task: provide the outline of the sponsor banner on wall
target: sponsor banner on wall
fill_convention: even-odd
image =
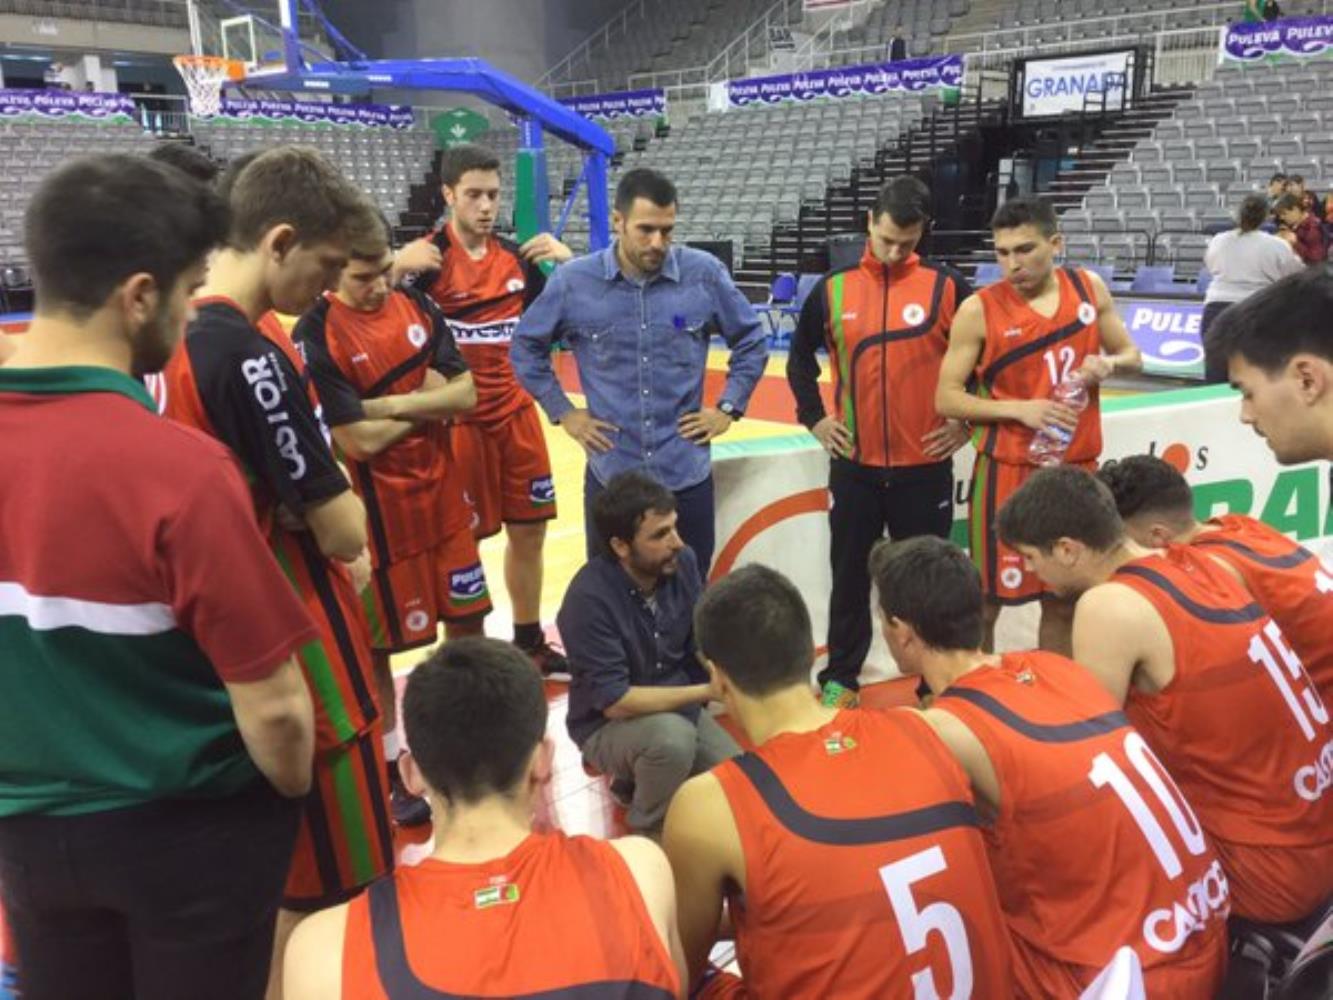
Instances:
[[[1201,335],[1203,301],[1178,301],[1116,297],[1115,301],[1131,337],[1142,352],[1145,370],[1148,374],[1202,379],[1204,375],[1204,352]]]
[[[934,89],[955,89],[961,87],[964,71],[964,56],[949,55],[728,81],[725,85],[727,105],[734,107],[795,101],[883,94],[893,92],[918,92]]]
[[[1319,464],[1281,468],[1262,439],[1239,422],[1240,397],[1224,385],[1105,400],[1103,406],[1104,460],[1144,453],[1156,454],[1182,471],[1192,486],[1199,518],[1230,512],[1254,515],[1324,555],[1333,534],[1330,521],[1328,476]],[[810,607],[816,643],[822,660],[828,620],[827,603],[830,588],[828,508],[828,456],[807,433],[713,446],[718,549],[711,575],[718,576],[740,565],[760,561],[790,576]],[[1036,603],[1003,611],[996,638],[1001,649],[1027,648],[1036,644]],[[969,446],[954,456],[954,540],[966,546],[967,505],[974,454]],[[878,680],[898,674],[877,629],[862,680]]]
[[[1133,50],[1119,51],[1025,60],[1022,64],[1022,113],[1024,117],[1043,117],[1082,112],[1086,106],[1096,110],[1122,110],[1125,104],[1132,64]]]
[[[133,117],[137,111],[131,97],[122,94],[25,89],[0,89],[0,118],[34,115],[50,118],[77,116],[104,120]]]
[[[659,117],[666,114],[667,103],[665,90],[658,88],[595,95],[560,98],[559,102],[587,117],[594,118],[611,118],[648,116]]]
[[[1274,22],[1233,24],[1222,29],[1222,42],[1219,48],[1219,62],[1257,62],[1273,56],[1306,59],[1328,56],[1333,48],[1333,15],[1283,19]]]
[[[320,123],[346,126],[381,127],[404,129],[414,127],[415,121],[411,107],[398,105],[360,104],[342,104],[288,100],[248,100],[224,98],[221,103],[221,111],[217,119],[245,121]]]

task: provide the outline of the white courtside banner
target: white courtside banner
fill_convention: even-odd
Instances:
[[[1022,97],[1022,113],[1024,117],[1043,117],[1082,112],[1085,107],[1093,111],[1124,109],[1133,52],[1129,50],[1113,52],[1026,60],[1023,64]],[[1104,106],[1101,95],[1104,91],[1106,96]]]
[[[1225,385],[1107,400],[1102,409],[1105,444],[1103,460],[1148,452],[1159,455],[1182,470],[1194,488],[1197,513],[1202,517],[1225,512],[1248,513],[1261,518],[1323,554],[1333,527],[1328,522],[1328,479],[1322,464],[1280,468],[1263,440],[1238,422],[1239,398]],[[809,605],[822,663],[827,626],[827,604],[830,587],[827,477],[829,460],[810,435],[801,434],[714,446],[717,543],[714,576],[749,562],[764,562],[794,579]],[[1002,649],[1035,645],[1036,604],[1003,612],[997,640]],[[955,457],[955,539],[965,543],[966,503],[974,455],[969,447]],[[876,627],[876,637],[863,678],[868,681],[897,675]]]

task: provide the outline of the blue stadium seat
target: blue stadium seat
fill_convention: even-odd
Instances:
[[[982,263],[977,265],[973,282],[975,287],[983,287],[994,283],[1002,279],[1003,275],[1001,267],[998,263]]]
[[[1195,288],[1196,293],[1201,296],[1205,295],[1213,279],[1211,273],[1206,270],[1201,268],[1196,279]]]
[[[1173,265],[1144,265],[1139,267],[1130,287],[1130,291],[1145,294],[1154,294],[1179,290],[1175,283],[1175,270]]]

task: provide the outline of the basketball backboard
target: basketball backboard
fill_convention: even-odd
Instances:
[[[302,38],[302,31],[308,28],[297,13],[295,0],[187,0],[192,53],[196,55],[214,55],[238,61],[245,66],[247,79],[293,71],[299,68],[291,63],[299,61],[298,53],[303,46],[315,47],[315,38]]]

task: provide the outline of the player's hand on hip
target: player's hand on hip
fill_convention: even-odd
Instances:
[[[1102,355],[1088,355],[1079,369],[1078,373],[1085,383],[1090,386],[1099,384],[1114,373],[1115,366],[1112,360]]]
[[[442,257],[440,249],[428,239],[420,238],[404,245],[398,252],[394,261],[394,271],[396,275],[432,270],[439,270],[442,266]]]
[[[1024,401],[1018,404],[1016,419],[1024,425],[1033,430],[1039,430],[1048,426],[1058,427],[1071,431],[1075,430],[1078,424],[1079,414],[1067,405],[1054,399]]]
[[[524,243],[520,248],[520,255],[530,263],[538,264],[547,262],[562,263],[571,259],[574,255],[572,249],[549,233],[540,233]]]
[[[733,418],[715,408],[705,407],[696,412],[686,414],[678,420],[678,429],[683,437],[697,444],[705,444],[722,435],[732,426]]]
[[[923,450],[928,457],[942,460],[952,455],[968,442],[970,435],[970,429],[966,423],[953,419],[946,419],[942,425],[922,437]]]
[[[617,433],[619,429],[615,425],[592,416],[587,409],[573,409],[562,416],[559,422],[563,430],[590,454],[604,453],[612,449],[613,443],[608,435]]]
[[[810,429],[823,448],[832,456],[844,458],[850,457],[853,451],[854,443],[851,432],[840,420],[832,416],[825,416]]]

